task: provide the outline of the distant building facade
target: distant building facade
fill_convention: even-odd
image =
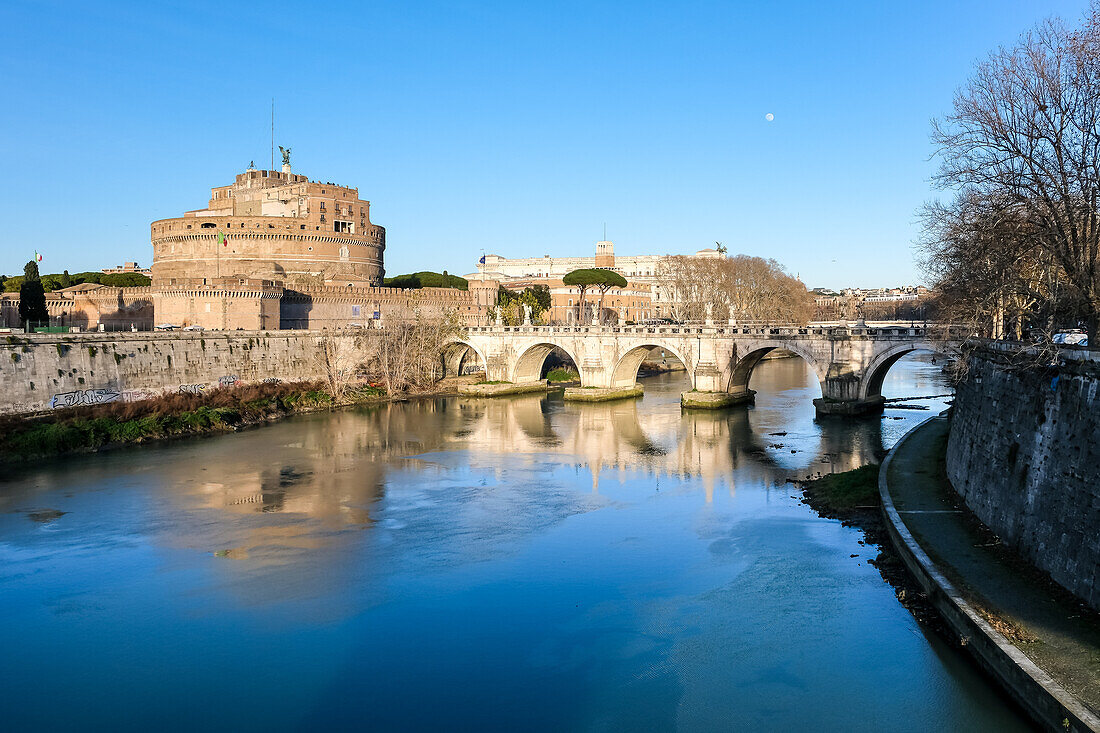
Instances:
[[[123,264],[112,268],[104,268],[100,271],[104,274],[118,274],[131,273],[140,274],[151,278],[152,274],[151,268],[143,268],[136,262],[124,262]]]
[[[534,285],[543,285],[549,288],[551,295],[551,308],[546,320],[556,324],[589,323],[596,317],[602,322],[641,321],[672,316],[671,290],[661,280],[658,267],[664,255],[636,255],[616,256],[612,241],[596,242],[595,255],[588,257],[535,257],[512,259],[493,254],[486,255],[479,261],[476,273],[465,276],[473,288],[475,283],[490,283],[516,292]],[[580,293],[578,288],[563,284],[563,276],[577,269],[610,269],[627,279],[627,288],[610,288],[603,298],[603,313],[594,313],[600,302],[600,293],[593,288],[586,290],[584,313],[580,313]],[[690,256],[701,258],[719,258],[724,255],[714,249],[703,249]]]

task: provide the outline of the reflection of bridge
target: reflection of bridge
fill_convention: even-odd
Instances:
[[[556,348],[565,352],[576,364],[584,387],[621,388],[634,386],[639,368],[654,347],[678,357],[685,367],[693,390],[709,393],[723,393],[741,401],[751,401],[753,393],[748,386],[753,369],[768,352],[781,348],[803,358],[815,372],[821,384],[822,398],[814,401],[819,414],[855,414],[882,409],[881,387],[887,371],[902,356],[916,350],[942,351],[943,346],[929,340],[924,327],[858,325],[850,326],[770,326],[690,325],[601,327],[515,326],[472,327],[445,355],[448,373],[458,373],[463,361],[475,354],[486,370],[487,380],[528,383],[540,380],[547,356]]]

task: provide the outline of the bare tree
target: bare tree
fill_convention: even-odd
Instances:
[[[936,306],[941,318],[957,324],[968,324],[975,334],[997,339],[1012,335],[1021,341],[1026,330],[1038,329],[1049,332],[1057,320],[1071,319],[1076,301],[1064,285],[1066,278],[1059,264],[1043,245],[1042,232],[1029,217],[1029,212],[1014,202],[994,199],[971,191],[961,195],[949,205],[937,203],[927,206],[924,213],[923,265],[937,285]]]
[[[1094,0],[1080,29],[1069,29],[1059,20],[1048,20],[1024,35],[1014,47],[997,49],[977,67],[973,76],[955,95],[953,112],[934,124],[933,139],[942,163],[935,180],[939,185],[959,191],[961,203],[930,211],[946,219],[939,227],[946,230],[971,201],[986,205],[994,236],[980,254],[1003,264],[1019,259],[1046,263],[1044,273],[1061,278],[1060,301],[1072,304],[1076,317],[1085,321],[1093,344],[1100,324],[1100,226],[1097,215],[1100,190],[1100,0]],[[1021,239],[995,237],[1000,215],[1008,211],[1015,225],[1027,229],[1025,252],[1018,252]],[[972,302],[973,309],[1003,323],[1004,303]],[[980,291],[1003,299],[1012,287],[984,289]],[[952,260],[948,257],[937,266],[945,269]],[[1000,241],[1010,250],[996,253]],[[933,259],[942,253],[932,249]]]
[[[374,334],[373,348],[364,366],[367,377],[379,380],[389,395],[424,389],[435,383],[443,375],[442,354],[446,346],[456,338],[462,327],[456,313],[445,311],[431,312],[415,308],[389,314],[386,326]]]
[[[804,284],[788,274],[777,261],[742,255],[730,257],[710,258],[675,256],[661,258],[657,271],[674,318],[687,321],[703,320],[709,310],[714,318],[734,318],[741,321],[764,321],[774,323],[806,323],[812,314],[814,303]]]
[[[320,348],[326,386],[335,401],[339,402],[344,398],[349,387],[355,379],[364,362],[371,358],[374,345],[368,335],[350,330],[346,331],[328,332],[320,336]]]

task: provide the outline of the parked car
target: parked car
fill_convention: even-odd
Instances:
[[[1069,329],[1056,333],[1052,338],[1052,342],[1056,344],[1073,345],[1088,346],[1088,339],[1087,334],[1084,330],[1078,329]]]
[[[175,330],[179,327],[173,324],[165,323],[163,324],[159,324],[154,327],[155,330],[162,330],[166,331]]]
[[[190,325],[183,328],[182,330],[187,331],[201,331],[205,330],[204,327],[197,325]]]

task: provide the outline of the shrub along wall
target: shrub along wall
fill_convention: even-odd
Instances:
[[[966,379],[957,387],[947,454],[948,477],[969,508],[1006,543],[1092,607],[1100,608],[1100,353],[1066,348],[1058,366],[1032,365],[1023,369],[1005,344],[991,344],[973,355]]]

